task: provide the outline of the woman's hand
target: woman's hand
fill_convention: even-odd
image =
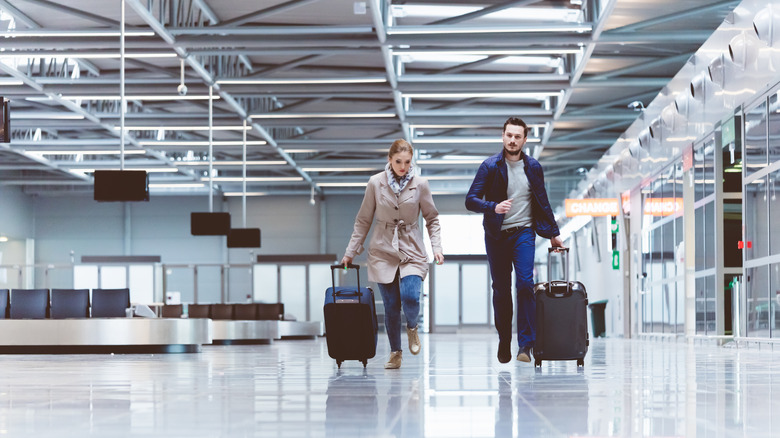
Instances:
[[[343,265],[346,269],[348,265],[352,263],[353,258],[345,255],[342,259],[341,262],[342,266]]]
[[[444,257],[442,253],[436,253],[434,254],[435,264],[439,265],[443,264],[444,260]]]

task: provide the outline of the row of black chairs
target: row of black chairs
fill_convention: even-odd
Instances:
[[[130,307],[130,295],[128,287],[121,289],[92,289],[91,298],[89,289],[38,289],[0,289],[0,318],[21,319],[41,319],[50,318],[54,319],[79,318],[126,317],[126,309]]]
[[[187,304],[187,313],[189,318],[209,318],[215,320],[280,320],[284,318],[284,303],[242,303],[240,304]],[[179,304],[177,305],[166,305],[162,306],[160,313],[162,317],[174,318],[181,317],[183,312],[183,305]]]

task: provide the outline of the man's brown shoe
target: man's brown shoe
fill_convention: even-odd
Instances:
[[[523,362],[531,362],[530,352],[530,348],[525,348],[518,353],[517,360]]]

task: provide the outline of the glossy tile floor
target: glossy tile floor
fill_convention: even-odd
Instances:
[[[32,437],[96,436],[235,437],[563,437],[575,436],[666,437],[780,437],[780,348],[735,348],[657,341],[594,339],[582,370],[573,363],[545,363],[538,372],[531,364],[516,362],[504,365],[497,363],[495,335],[422,335],[423,351],[418,357],[405,352],[401,370],[383,370],[389,347],[381,333],[379,352],[365,370],[359,362],[344,362],[340,371],[328,356],[325,339],[278,341],[270,345],[208,346],[199,354],[143,355],[0,355],[0,435]]]

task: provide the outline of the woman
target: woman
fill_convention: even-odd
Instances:
[[[402,359],[400,327],[402,307],[407,321],[407,333],[410,352],[415,355],[420,352],[421,346],[417,330],[422,282],[428,271],[428,256],[424,245],[422,232],[418,226],[420,213],[425,219],[436,263],[443,263],[438,212],[435,207],[427,180],[415,175],[412,163],[413,146],[402,138],[394,142],[388,151],[388,163],[384,171],[371,177],[368,183],[363,201],[355,221],[353,234],[341,262],[345,265],[352,262],[354,256],[362,253],[364,241],[375,218],[376,222],[368,253],[368,279],[377,283],[383,298],[385,310],[385,325],[391,349],[390,359],[385,365],[386,370],[400,368]]]

